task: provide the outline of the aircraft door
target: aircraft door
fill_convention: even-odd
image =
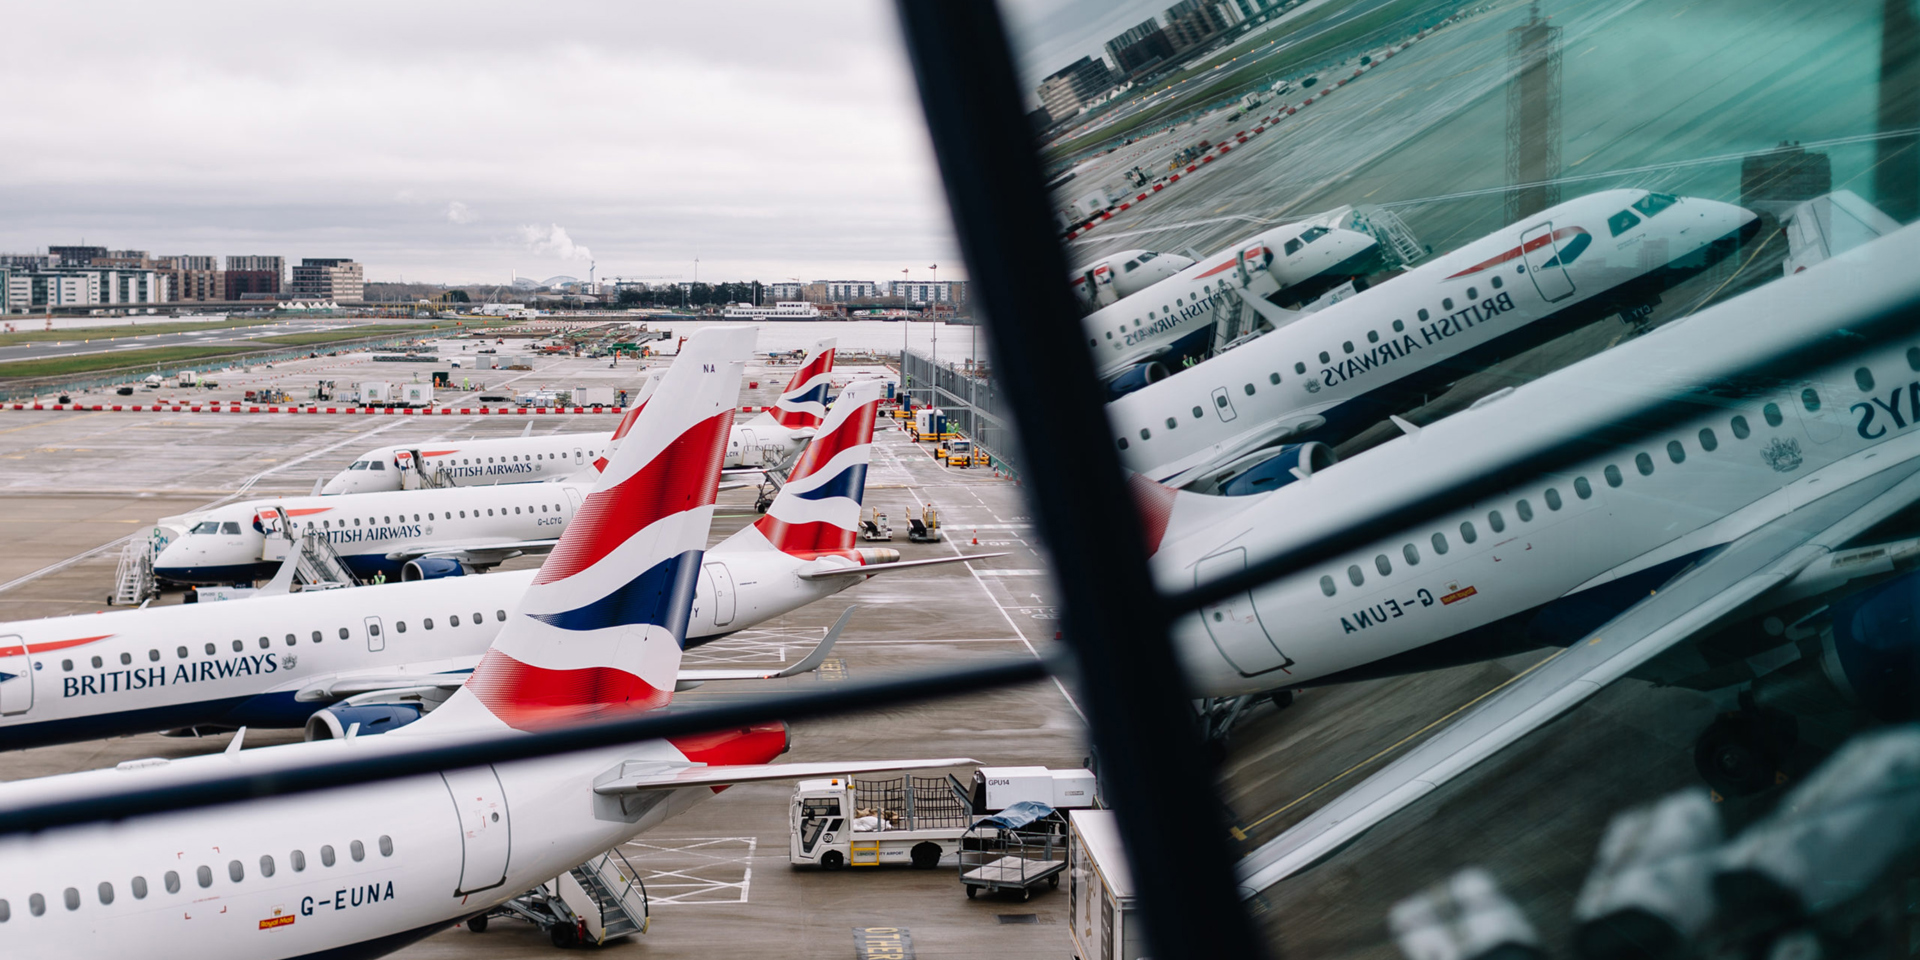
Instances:
[[[384,650],[385,641],[381,617],[366,617],[364,621],[368,651],[373,652],[379,652]]]
[[[1225,387],[1217,387],[1211,392],[1215,411],[1221,421],[1229,422],[1237,418],[1237,413],[1233,407],[1229,393]]]
[[[755,430],[748,428],[740,428],[740,459],[739,464],[743,466],[764,465],[765,461],[764,451],[760,451],[757,435]],[[759,453],[759,462],[755,463],[749,459]]]
[[[723,562],[711,562],[704,565],[713,589],[712,598],[714,613],[714,626],[719,627],[727,626],[734,618],[736,613],[736,589],[729,570]]]
[[[0,636],[0,715],[15,715],[27,712],[32,707],[32,671],[30,657],[20,636]]]
[[[1556,302],[1574,294],[1574,285],[1560,261],[1558,248],[1554,240],[1552,223],[1548,222],[1523,232],[1521,239],[1523,257],[1527,271],[1540,295],[1548,302]]]
[[[1222,657],[1244,676],[1253,676],[1294,664],[1274,643],[1259,617],[1249,593],[1244,591],[1201,609],[1199,614]],[[1196,585],[1244,570],[1247,566],[1245,549],[1234,548],[1201,560],[1196,566]]]
[[[463,860],[460,881],[453,895],[460,896],[500,886],[505,881],[510,853],[510,817],[504,792],[493,766],[444,771],[442,775],[451,796],[462,842]]]

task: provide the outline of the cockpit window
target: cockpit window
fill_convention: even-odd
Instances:
[[[1139,254],[1138,261],[1142,263],[1149,261],[1157,256],[1156,252],[1149,251]]]
[[[1636,216],[1630,210],[1621,210],[1609,218],[1608,223],[1612,236],[1617,236],[1641,222],[1640,218]]]
[[[1300,239],[1303,243],[1310,243],[1328,234],[1330,230],[1323,226],[1316,226],[1310,228],[1301,234]]]
[[[207,534],[218,534],[220,525],[218,521],[204,521],[191,528],[190,534],[198,535]]]
[[[226,521],[221,524],[221,534],[228,535],[236,536],[241,534],[240,524],[235,521]]]
[[[1299,239],[1292,239],[1287,241],[1284,247],[1284,255],[1290,256],[1300,250],[1304,243]]]
[[[369,461],[369,469],[376,471],[385,471],[385,463],[382,461]]]
[[[1658,193],[1650,193],[1645,197],[1631,205],[1644,216],[1651,218],[1676,203],[1678,199],[1673,195]]]
[[[368,461],[356,461],[350,465],[349,470],[364,470],[368,468]]]
[[[1136,269],[1139,264],[1139,260],[1129,260],[1123,267],[1124,271],[1130,272]]]

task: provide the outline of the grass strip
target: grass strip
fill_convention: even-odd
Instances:
[[[118,350],[70,356],[0,363],[0,380],[11,380],[58,376],[148,365],[202,360],[208,358],[257,350],[248,346],[178,346],[128,350]]]
[[[220,321],[174,322],[17,332],[0,334],[0,347],[33,343],[70,341],[106,340],[115,338],[263,326],[279,322],[272,320],[259,320],[250,322]]]

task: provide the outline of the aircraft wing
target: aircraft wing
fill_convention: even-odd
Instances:
[[[755,680],[784,678],[813,671],[823,663],[858,606],[849,605],[819,643],[804,659],[792,665],[770,671],[766,667],[723,670],[680,669],[677,674],[676,690],[686,690],[710,680]]]
[[[482,566],[495,564],[520,555],[543,554],[552,550],[558,541],[557,537],[550,539],[482,542],[465,544],[402,546],[385,555],[389,560],[404,561],[425,558],[445,558]]]
[[[811,566],[804,568],[796,574],[802,580],[815,581],[847,576],[867,576],[902,569],[1008,556],[1007,552],[981,554],[859,565],[823,565],[816,567]]]
[[[1647,598],[1575,644],[1550,655],[1510,681],[1450,725],[1244,858],[1239,867],[1242,895],[1248,897],[1332,855],[1372,827],[1540,727],[1669,648],[1692,637],[1721,618],[1790,579],[1837,546],[1920,498],[1920,463],[1911,461],[1854,483],[1778,517],[1704,556]]]
[[[977,765],[978,761],[968,758],[920,759],[868,761],[838,761],[768,764],[724,765],[673,765],[657,763],[628,763],[621,766],[613,779],[594,784],[593,791],[601,795],[618,795],[701,786],[718,786],[755,781],[804,779],[888,771]]]

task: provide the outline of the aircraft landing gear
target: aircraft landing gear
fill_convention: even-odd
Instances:
[[[1720,716],[1696,739],[1694,755],[1697,770],[1710,787],[1723,796],[1740,797],[1754,795],[1785,781],[1781,768],[1797,739],[1793,717],[1778,712],[1741,710]]]

